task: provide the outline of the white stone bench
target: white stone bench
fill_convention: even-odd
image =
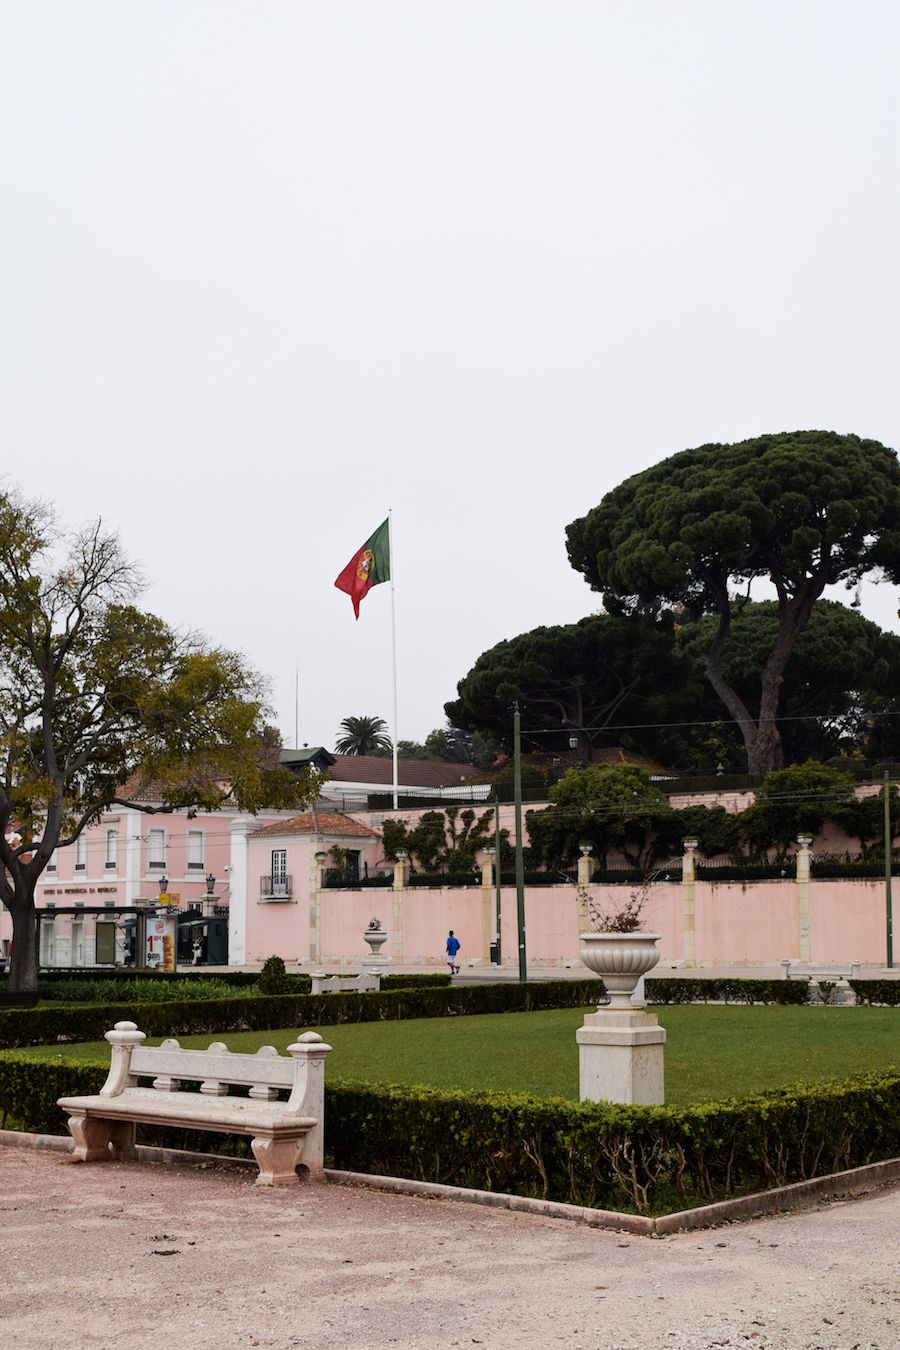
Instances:
[[[380,992],[380,976],[376,974],[343,975],[339,974],[328,975],[322,971],[314,971],[310,973],[311,983],[311,993],[314,995],[331,992]]]
[[[87,1162],[134,1159],[136,1124],[167,1126],[248,1135],[259,1170],[258,1185],[291,1185],[301,1179],[324,1179],[324,1058],[331,1049],[317,1033],[305,1032],[288,1048],[290,1059],[267,1045],[254,1054],[233,1053],[222,1043],[213,1043],[204,1051],[182,1049],[177,1040],[167,1040],[157,1048],[142,1046],[145,1036],[132,1022],[119,1022],[105,1037],[112,1047],[109,1075],[98,1095],[58,1099],[69,1116],[68,1125],[75,1143],[71,1161]],[[249,1087],[249,1095],[229,1095],[229,1086]],[[200,1084],[197,1090],[181,1091],[182,1082]],[[138,1086],[139,1078],[153,1078],[152,1087]],[[287,1101],[278,1101],[279,1090],[290,1091]]]

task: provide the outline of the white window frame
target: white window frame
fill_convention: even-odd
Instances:
[[[116,870],[118,861],[118,828],[107,828],[105,836],[105,868],[109,870]]]
[[[54,849],[49,859],[45,870],[48,872],[57,872],[57,850]]]
[[[287,848],[271,849],[270,862],[270,870],[271,893],[275,895],[283,895],[287,893]]]
[[[186,871],[205,870],[204,856],[205,850],[205,833],[201,830],[187,830],[186,835]]]
[[[87,847],[88,843],[86,831],[82,831],[75,841],[75,856],[74,869],[77,873],[86,871],[87,859]]]
[[[148,831],[147,840],[148,844],[147,861],[148,870],[166,871],[167,838],[165,829],[153,828]]]

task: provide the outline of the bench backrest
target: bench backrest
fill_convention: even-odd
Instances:
[[[254,1054],[230,1052],[224,1043],[214,1042],[205,1050],[182,1049],[177,1040],[171,1038],[158,1047],[136,1046],[131,1053],[130,1075],[133,1080],[139,1077],[153,1076],[161,1087],[169,1085],[165,1080],[196,1081],[208,1092],[216,1092],[216,1085],[262,1087],[273,1089],[291,1089],[294,1084],[296,1067],[293,1059],[280,1055],[273,1046],[263,1046]]]

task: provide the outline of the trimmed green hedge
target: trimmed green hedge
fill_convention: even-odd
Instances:
[[[852,979],[847,982],[855,994],[859,1004],[891,1006],[900,1006],[900,979],[882,980],[866,980]]]
[[[431,972],[419,974],[388,974],[381,977],[381,990],[415,988],[430,988],[449,987],[453,981],[449,972]]]
[[[504,983],[450,987],[402,988],[373,993],[339,992],[317,995],[298,995],[175,1002],[0,1010],[0,1049],[52,1043],[100,1040],[116,1021],[133,1019],[148,1036],[172,1036],[401,1019],[589,1006],[606,992],[598,979]]]
[[[105,1005],[126,1002],[142,1005],[147,1002],[181,1002],[187,1000],[229,998],[228,989],[241,990],[240,997],[256,997],[258,993],[258,976],[241,973],[242,978],[145,973],[133,971],[111,974],[82,971],[76,972],[56,971],[49,977],[43,972],[40,977],[41,997],[49,1001],[77,1004],[91,1003]],[[447,987],[451,981],[450,973],[436,972],[419,974],[389,974],[382,977],[381,989]],[[305,973],[288,973],[283,976],[283,994],[298,995],[311,993],[311,976]],[[0,993],[7,987],[0,982]],[[172,985],[177,986],[173,992],[167,993]]]
[[[785,1184],[896,1156],[900,1151],[900,1072],[892,1071],[831,1084],[790,1088],[768,1095],[683,1108],[645,1108],[536,1099],[524,1096],[334,1082],[326,1088],[326,1149],[335,1167],[372,1174],[399,1176],[633,1212],[665,1212]],[[106,1072],[95,1065],[38,1061],[21,1052],[0,1059],[0,1110],[22,1128],[60,1133],[65,1130],[56,1098],[99,1091]],[[222,1152],[223,1145],[238,1153],[246,1141],[177,1131],[179,1145]],[[173,1145],[176,1131],[155,1135]]]
[[[804,979],[783,980],[727,978],[649,977],[645,983],[645,995],[648,1003],[667,1005],[701,1002],[717,1002],[755,1004],[802,1005],[809,1001],[809,981]]]

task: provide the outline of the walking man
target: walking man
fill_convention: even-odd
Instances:
[[[446,944],[447,960],[450,967],[450,974],[458,974],[460,970],[460,966],[457,962],[457,956],[461,945],[459,939],[455,937],[453,930],[450,930]]]

